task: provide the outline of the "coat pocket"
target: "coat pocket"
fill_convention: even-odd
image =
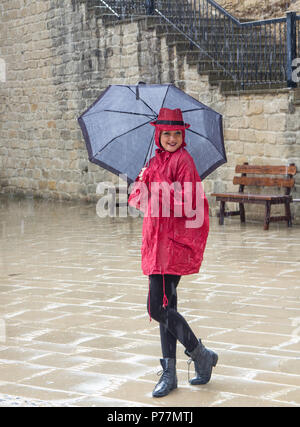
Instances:
[[[172,263],[179,265],[189,265],[193,260],[193,251],[191,247],[185,243],[176,240],[171,238],[168,239],[171,241],[172,249],[171,251],[173,259],[172,258]]]

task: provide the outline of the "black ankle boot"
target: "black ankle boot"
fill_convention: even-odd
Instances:
[[[195,369],[196,376],[189,381],[191,385],[205,384],[209,382],[211,377],[213,367],[216,366],[218,359],[218,355],[211,350],[205,348],[200,339],[199,338],[199,343],[195,349],[191,352],[185,351],[185,354],[191,357],[192,361],[194,361]]]
[[[173,389],[177,388],[176,362],[176,359],[170,358],[164,358],[160,360],[163,371],[160,379],[153,391],[152,394],[153,397],[162,397],[168,395]]]

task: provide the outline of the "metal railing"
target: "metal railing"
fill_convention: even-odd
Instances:
[[[155,2],[152,0],[136,0],[132,1],[124,0],[99,0],[100,6],[103,10],[108,9],[102,14],[109,16],[113,16],[119,19],[125,19],[138,16],[148,16],[154,13],[155,6]]]
[[[120,19],[149,15],[157,17],[159,25],[165,27],[165,33],[181,35],[183,49],[198,51],[198,69],[216,72],[220,80],[227,80],[235,82],[236,86],[241,89],[246,89],[256,85],[285,85],[292,87],[298,85],[294,78],[295,58],[300,58],[300,17],[293,12],[287,13],[286,17],[266,20],[247,22],[241,22],[225,10],[213,0],[138,0],[134,1],[116,0],[98,0],[115,18]],[[183,45],[186,40],[187,46]]]

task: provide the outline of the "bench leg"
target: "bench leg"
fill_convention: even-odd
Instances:
[[[287,219],[287,226],[290,227],[292,226],[292,220],[290,207],[290,203],[288,202],[286,202],[285,205],[285,212]]]
[[[270,202],[267,201],[265,207],[265,215],[264,226],[264,230],[268,230],[269,228],[270,218],[271,206]]]
[[[224,201],[220,201],[220,208],[219,221],[219,225],[223,225],[224,223],[225,207],[225,203]]]
[[[240,219],[242,223],[245,223],[245,212],[244,203],[239,203],[240,215]]]

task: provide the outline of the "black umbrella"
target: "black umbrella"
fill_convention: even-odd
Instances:
[[[78,120],[84,136],[90,161],[118,175],[122,174],[127,175],[128,182],[133,182],[142,168],[155,154],[156,146],[154,140],[155,128],[149,124],[157,118],[159,111],[162,107],[171,109],[180,108],[183,113],[184,122],[192,125],[186,132],[186,148],[193,158],[199,174],[202,180],[218,167],[227,162],[224,144],[222,121],[221,115],[171,84],[154,85],[140,84],[138,85],[112,85],[107,88],[90,108],[82,114]]]

